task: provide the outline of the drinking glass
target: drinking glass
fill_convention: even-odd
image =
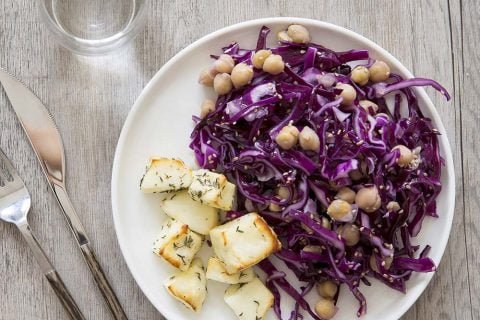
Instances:
[[[143,29],[146,18],[146,0],[39,0],[41,17],[60,44],[78,54],[85,55],[96,55],[105,54],[117,49],[134,38]]]

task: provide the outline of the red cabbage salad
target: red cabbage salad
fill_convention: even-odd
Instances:
[[[430,85],[450,100],[446,90],[435,81],[422,78],[405,79],[392,71],[385,62],[370,57],[367,50],[355,49],[337,52],[311,41],[309,31],[301,25],[292,25],[277,35],[278,42],[272,48],[266,45],[270,29],[262,26],[255,49],[243,49],[235,42],[223,48],[221,55],[211,55],[212,65],[201,73],[199,83],[211,87],[219,95],[216,101],[206,100],[202,105],[201,116],[192,116],[195,124],[190,143],[200,167],[225,174],[238,188],[235,211],[226,212],[227,219],[232,219],[253,211],[259,213],[275,231],[282,243],[282,249],[274,255],[303,283],[300,289],[294,288],[286,279],[286,274],[267,258],[257,266],[267,274],[266,284],[275,297],[274,310],[278,318],[282,319],[280,290],[290,295],[296,302],[286,319],[302,319],[304,311],[315,319],[330,319],[335,315],[340,290],[348,290],[358,301],[358,317],[367,312],[367,302],[361,291],[361,284],[371,286],[370,279],[375,278],[394,290],[406,292],[406,283],[414,272],[434,272],[436,265],[428,256],[429,246],[422,248],[411,243],[420,231],[425,217],[437,217],[436,199],[441,190],[440,175],[444,162],[439,151],[438,133],[431,120],[423,115],[412,87]],[[317,305],[311,307],[303,297],[315,287],[321,297]]]

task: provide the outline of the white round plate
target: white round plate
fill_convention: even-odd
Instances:
[[[223,301],[223,294],[226,286],[212,281],[208,283],[208,296],[201,312],[195,315],[167,294],[162,282],[176,271],[152,253],[152,244],[160,225],[165,218],[159,207],[159,198],[155,195],[142,194],[138,187],[147,159],[153,155],[182,158],[188,165],[195,166],[193,153],[189,148],[189,138],[193,125],[191,116],[198,113],[201,102],[208,96],[213,97],[211,90],[196,83],[200,70],[211,63],[210,53],[220,53],[220,48],[234,41],[240,42],[241,47],[254,48],[259,30],[264,24],[272,29],[269,39],[272,46],[277,32],[292,23],[300,23],[308,28],[315,42],[339,51],[355,48],[368,49],[372,56],[386,61],[396,73],[408,78],[413,76],[398,60],[373,42],[347,29],[319,21],[295,18],[272,18],[244,22],[225,28],[204,37],[184,49],[163,66],[144,89],[127,118],[118,143],[113,167],[112,186],[112,198],[114,222],[120,246],[131,273],[142,290],[158,311],[170,320],[227,319],[236,319],[235,315]],[[452,156],[443,125],[431,101],[421,88],[416,93],[422,109],[427,117],[432,118],[434,125],[443,134],[439,137],[441,152],[446,161],[442,174],[443,189],[438,199],[439,219],[425,218],[421,234],[414,240],[422,246],[432,244],[430,256],[438,265],[446,246],[453,216],[454,200],[454,177]],[[360,286],[367,299],[368,311],[363,320],[380,319],[398,319],[416,300],[428,284],[433,274],[414,274],[408,284],[408,292],[404,294],[394,291],[375,281],[371,287]],[[338,313],[335,319],[355,319],[358,305],[346,288],[340,296]],[[293,305],[292,300],[284,298],[282,302],[283,316],[288,318]],[[205,264],[210,249],[205,247],[201,254]],[[272,310],[266,318],[276,319]],[[315,292],[307,299],[315,302]],[[300,283],[292,281],[296,286]]]

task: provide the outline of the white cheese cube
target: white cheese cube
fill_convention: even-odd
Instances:
[[[182,190],[175,193],[170,196],[168,196],[162,201],[161,206],[165,213],[169,216],[188,225],[190,229],[203,235],[208,235],[210,230],[219,224],[219,218],[218,209],[205,205],[192,199],[186,190]]]
[[[146,172],[140,182],[140,189],[145,193],[157,193],[180,190],[181,189],[188,188],[192,181],[192,170],[187,167],[184,162],[178,159],[174,159],[157,157],[152,157],[147,165]]]
[[[234,185],[227,181],[226,177],[222,174],[215,173],[207,170],[202,169],[193,172],[193,180],[188,191],[193,200],[197,201],[210,206],[224,210],[232,210],[234,201],[236,189]]]
[[[178,272],[166,280],[164,284],[168,292],[187,307],[195,312],[199,312],[203,305],[207,293],[205,272],[201,260],[197,258],[192,261],[190,268],[185,271]]]
[[[231,284],[246,283],[252,281],[256,277],[255,273],[251,267],[247,269],[234,274],[230,275],[226,272],[225,267],[219,259],[215,257],[211,257],[208,262],[206,275],[207,279],[208,279],[224,283]]]
[[[234,206],[234,203],[236,195],[236,187],[233,183],[227,182],[222,189],[219,198],[216,203],[216,207],[217,207],[223,210],[232,210]]]
[[[154,253],[175,267],[184,270],[188,269],[196,253],[200,250],[203,243],[203,237],[189,229],[188,225],[173,219],[169,219],[162,225],[160,233],[154,243]]]
[[[232,308],[238,319],[249,320],[262,319],[274,303],[274,296],[266,286],[257,277],[254,280],[248,283],[231,285],[226,291],[224,297],[225,302]]]
[[[281,244],[278,240],[277,236],[263,218],[256,213],[249,213],[225,224],[214,228],[210,232],[210,237],[215,254],[224,265],[228,274],[233,274],[246,269],[256,264],[267,257],[271,254],[281,249]]]

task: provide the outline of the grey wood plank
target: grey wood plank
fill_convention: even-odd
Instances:
[[[480,319],[478,299],[472,305],[466,288],[479,295],[479,277],[471,271],[478,269],[478,230],[472,223],[480,223],[475,215],[477,177],[475,163],[479,157],[471,132],[478,117],[474,102],[474,74],[467,75],[469,84],[463,90],[461,46],[465,45],[470,65],[478,64],[473,45],[478,42],[478,32],[469,31],[462,42],[462,22],[458,15],[463,14],[471,30],[479,30],[475,0],[465,1],[462,8],[457,1],[381,1],[332,0],[286,1],[151,1],[146,29],[131,45],[108,57],[87,58],[77,57],[57,45],[39,19],[34,2],[25,0],[0,0],[0,63],[25,81],[49,106],[62,132],[68,159],[69,188],[73,195],[73,201],[88,231],[100,261],[125,307],[127,314],[133,319],[162,319],[135,284],[121,255],[113,228],[110,200],[110,174],[116,142],[124,121],[134,101],[150,78],[174,54],[198,38],[222,27],[245,20],[274,16],[294,16],[314,18],[338,24],[359,32],[380,44],[396,56],[417,75],[437,79],[451,91],[455,88],[454,105],[445,103],[438,94],[428,91],[441,115],[455,154],[458,191],[456,213],[450,242],[438,272],[420,300],[402,319],[452,319],[452,309],[456,319]],[[6,101],[4,94],[0,91],[0,145],[15,162],[32,193],[34,206],[30,223],[88,318],[93,319],[110,319],[109,314],[71,237],[59,209],[41,177],[41,173],[23,133]],[[0,319],[64,319],[65,315],[18,234],[11,226],[0,224],[1,243],[0,274]],[[476,116],[461,122],[459,104],[471,104],[463,114]],[[462,194],[462,167],[465,174],[465,215]]]
[[[480,58],[478,50],[480,23],[480,4],[474,0],[465,0],[455,4],[460,9],[461,25],[461,34],[459,44],[458,54],[462,54],[462,65],[458,67],[459,96],[462,110],[461,119],[463,163],[463,171],[464,177],[463,184],[465,211],[464,225],[466,236],[468,273],[469,277],[468,288],[470,297],[471,309],[473,319],[480,319],[480,302],[478,298],[480,294],[480,277],[478,273],[480,262],[478,244],[480,240],[480,219],[477,208],[480,204],[479,192],[480,186],[478,161],[480,157],[480,149],[478,145],[478,139],[475,133],[477,129],[480,116],[480,111],[478,107],[477,93],[480,88],[480,75],[471,68],[480,64]]]

